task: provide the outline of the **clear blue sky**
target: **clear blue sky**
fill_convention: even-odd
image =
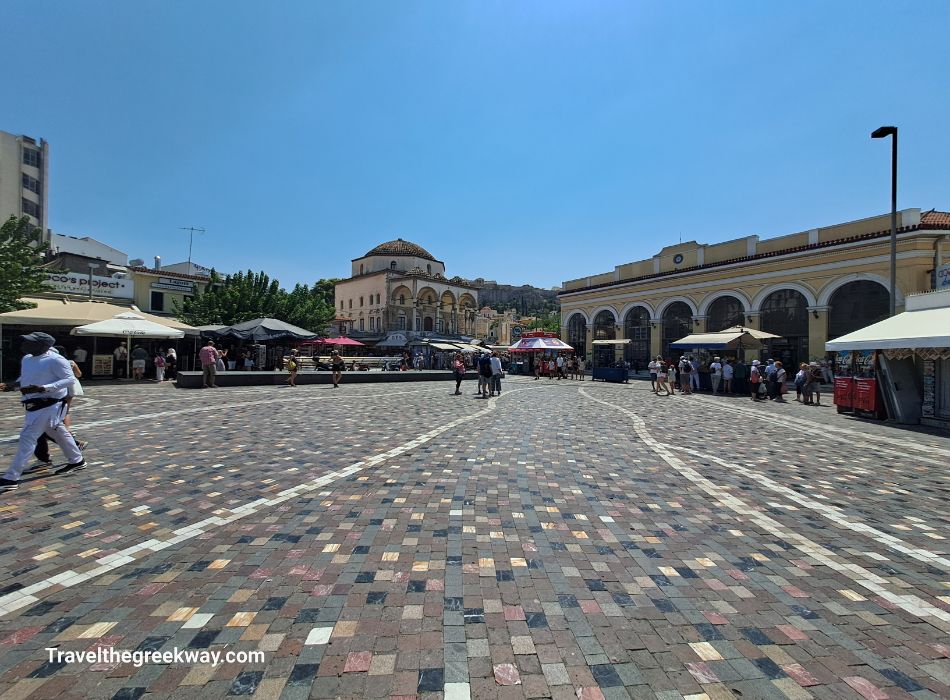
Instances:
[[[195,241],[195,261],[224,270],[263,269],[286,285],[349,273],[349,261],[380,242],[399,237],[419,243],[446,262],[448,274],[548,286],[649,256],[680,238],[714,242],[751,234],[771,236],[869,216],[889,209],[889,144],[868,137],[882,123],[900,126],[900,207],[950,209],[950,4],[945,0],[820,2],[462,1],[98,2],[4,0],[0,62],[7,78],[0,108],[0,130],[46,138],[51,144],[50,221],[57,233],[94,236],[138,257],[179,261],[187,257],[187,237],[178,226],[203,225],[209,233]]]

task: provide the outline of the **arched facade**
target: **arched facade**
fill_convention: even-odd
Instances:
[[[567,324],[567,338],[566,342],[573,347],[580,356],[584,356],[586,352],[587,330],[587,320],[583,314],[579,313],[574,313],[569,318]]]
[[[809,320],[808,301],[798,289],[785,288],[775,290],[765,297],[759,310],[760,329],[781,337],[767,340],[763,344],[767,353],[772,359],[781,360],[790,376],[794,376],[800,362],[808,360]]]
[[[723,295],[718,297],[708,305],[706,313],[706,332],[717,332],[735,326],[745,324],[745,314],[746,308],[743,303],[736,295]]]
[[[888,289],[877,281],[865,280],[858,280],[846,283],[836,288],[829,298],[828,325],[828,338],[833,339],[849,333],[882,320],[889,316],[890,296]]]
[[[663,306],[662,317],[662,346],[661,353],[664,358],[668,359],[672,358],[670,344],[692,333],[693,329],[693,309],[684,301],[674,301]]]
[[[617,320],[613,309],[607,308],[599,311],[594,317],[592,332],[592,340],[617,340],[616,329]],[[615,349],[614,345],[594,345],[593,350],[596,366],[613,365]]]
[[[624,346],[625,360],[638,368],[644,368],[650,362],[651,334],[651,314],[645,306],[632,306],[623,317],[624,338],[629,339],[630,343]]]

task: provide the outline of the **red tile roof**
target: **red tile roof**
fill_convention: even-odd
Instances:
[[[921,221],[921,226],[950,226],[950,213],[931,210],[922,214]]]

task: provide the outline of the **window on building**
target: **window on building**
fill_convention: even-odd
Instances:
[[[645,367],[650,361],[651,323],[648,310],[643,307],[635,307],[626,314],[624,321],[624,336],[632,341],[625,346],[625,360],[636,364],[640,367]]]
[[[399,330],[406,330],[406,316],[401,314],[398,318],[398,326]]]
[[[568,344],[572,346],[576,351],[582,355],[586,352],[586,321],[581,314],[575,313],[570,318],[567,325],[568,331]]]
[[[359,269],[359,273],[360,275],[364,274],[364,266],[365,265],[361,264]]]
[[[391,260],[390,268],[391,270],[395,270],[396,268],[396,262],[394,259],[392,262]]]
[[[597,314],[594,320],[593,329],[593,340],[616,340],[616,335],[615,325],[616,319],[610,311],[604,310]],[[614,345],[595,345],[594,350],[597,366],[608,366],[613,364],[614,360]]]
[[[39,168],[42,164],[42,156],[40,151],[34,149],[26,148],[23,151],[23,164]]]
[[[36,203],[23,197],[21,201],[21,206],[23,213],[29,215],[40,218],[41,207]]]
[[[340,300],[340,309],[342,310],[344,308],[344,304],[343,300]]]
[[[159,291],[151,291],[151,295],[150,308],[153,311],[164,311],[164,293]]]
[[[359,306],[362,307],[364,306],[364,297],[361,296],[359,299]]]
[[[866,280],[857,280],[839,287],[832,295],[829,301],[828,338],[833,339],[878,322],[889,317],[890,291],[878,282]]]
[[[348,308],[351,309],[352,309],[353,305],[353,301],[354,300],[350,299],[348,301]]]
[[[360,318],[359,321],[359,329],[360,331],[364,331],[364,319]]]
[[[427,274],[431,275],[432,273],[431,263],[426,265],[427,273]]]
[[[441,318],[436,321],[436,330],[439,334],[444,332],[444,322]]]
[[[40,193],[40,182],[35,178],[34,178],[24,173],[22,175],[22,187],[39,195]]]
[[[379,305],[380,303],[380,294],[377,293],[376,296],[376,304]]]
[[[400,295],[399,298],[399,304],[401,305],[405,305],[405,297],[404,295]]]
[[[797,368],[800,362],[808,359],[809,324],[806,298],[801,292],[791,289],[782,289],[773,292],[767,296],[760,306],[760,327],[763,331],[777,335],[777,338],[764,341],[765,355],[781,361],[786,368]]]
[[[418,317],[416,317],[415,322],[415,330],[417,331],[421,331],[422,326],[421,325],[422,319]]]
[[[744,306],[740,300],[732,296],[722,296],[713,301],[708,310],[707,327],[707,332],[717,332],[738,325],[744,325]]]
[[[691,307],[683,301],[675,301],[668,306],[663,313],[662,355],[666,359],[673,359],[674,355],[671,351],[670,344],[692,333],[693,320]],[[676,355],[682,354],[680,350]]]

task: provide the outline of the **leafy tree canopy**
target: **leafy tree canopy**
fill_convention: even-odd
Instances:
[[[47,245],[42,241],[42,233],[40,229],[32,225],[27,217],[18,218],[11,216],[0,228],[0,313],[29,308],[33,308],[34,304],[22,301],[22,297],[48,291],[46,273],[41,267],[41,253],[47,249]]]
[[[256,318],[266,317],[275,318],[315,332],[322,332],[335,315],[333,304],[333,287],[337,279],[320,279],[312,286],[298,284],[289,292],[281,288],[278,280],[272,280],[265,273],[248,271],[222,277],[212,270],[210,282],[193,297],[180,304],[176,302],[173,307],[174,314],[185,323],[197,326],[215,324],[231,325]]]

